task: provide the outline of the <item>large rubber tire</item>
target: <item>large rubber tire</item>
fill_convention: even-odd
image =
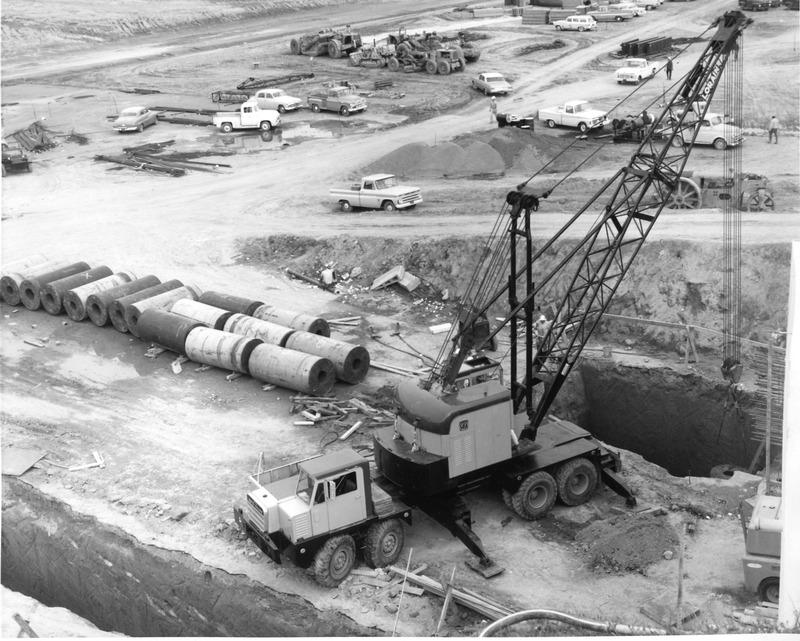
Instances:
[[[556,480],[558,492],[558,496],[563,503],[570,506],[581,505],[589,500],[597,487],[598,475],[596,466],[588,459],[580,457],[571,460],[561,465],[556,474]]]
[[[372,524],[368,530],[365,538],[364,553],[365,560],[370,567],[377,568],[385,567],[395,562],[403,549],[404,541],[404,532],[402,522],[398,519],[390,519]]]
[[[315,578],[318,583],[326,587],[335,587],[347,577],[354,566],[356,552],[355,543],[352,537],[348,535],[330,537],[315,555],[313,570]]]
[[[758,587],[758,595],[761,600],[777,604],[779,601],[779,578],[771,577],[763,580]]]
[[[319,113],[320,112],[320,108],[318,104],[315,103],[311,105],[311,111],[315,113]]]
[[[301,50],[299,41],[296,39],[292,39],[290,43],[290,47],[291,53],[295,55],[299,55],[301,54]]]
[[[433,75],[436,74],[437,70],[437,65],[435,61],[433,60],[428,60],[425,64],[425,71],[429,74]]]
[[[512,495],[512,505],[515,512],[521,517],[527,520],[533,520],[543,516],[552,508],[557,496],[557,487],[554,479],[548,472],[540,471],[533,473],[524,479],[518,490]]]
[[[546,122],[546,126],[549,128],[555,128],[556,126],[555,120],[549,119]]]
[[[400,67],[400,62],[396,57],[392,57],[388,59],[387,65],[389,70],[395,72],[399,71]]]
[[[262,131],[269,131],[272,129],[272,125],[270,121],[266,120],[260,122],[259,129]]]
[[[220,128],[223,133],[230,133],[233,131],[233,127],[231,123],[226,123],[221,124]]]
[[[447,75],[451,73],[452,69],[450,63],[444,60],[440,60],[437,65],[437,72],[442,75]]]
[[[348,201],[340,201],[339,206],[340,206],[340,210],[344,212],[348,212],[352,211],[352,206],[350,202]]]
[[[340,43],[336,40],[330,40],[328,43],[328,53],[329,57],[334,58],[340,58],[342,54],[342,48]]]
[[[394,212],[398,209],[397,208],[393,202],[389,200],[387,200],[382,203],[381,209],[384,211],[389,212]]]
[[[716,138],[713,143],[713,147],[718,150],[722,150],[726,149],[728,145],[727,144],[726,140],[723,138]]]
[[[339,114],[343,116],[348,116],[350,115],[350,111],[348,107],[346,106],[342,106],[341,108],[340,106]]]

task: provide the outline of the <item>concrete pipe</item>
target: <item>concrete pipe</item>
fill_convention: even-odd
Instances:
[[[137,330],[141,339],[146,342],[152,342],[178,354],[185,355],[185,345],[188,334],[194,329],[205,326],[200,322],[160,309],[151,308],[143,311],[137,322]]]
[[[200,297],[199,302],[217,307],[225,310],[250,316],[258,308],[264,304],[262,301],[258,301],[215,291],[205,291]]]
[[[121,298],[160,284],[160,279],[153,275],[148,275],[124,284],[119,285],[103,292],[99,292],[89,295],[86,301],[86,311],[90,320],[97,326],[105,326],[109,319],[109,308],[112,303]]]
[[[242,314],[234,314],[228,318],[223,329],[226,331],[242,335],[258,338],[266,343],[283,347],[287,339],[296,330]]]
[[[322,318],[289,310],[277,308],[271,305],[265,304],[256,309],[252,315],[257,318],[298,330],[305,331],[323,336],[330,336],[330,328],[326,320]]]
[[[335,382],[335,369],[333,363],[328,359],[272,345],[261,343],[255,348],[250,356],[249,371],[251,377],[289,389],[317,396],[326,395],[331,391]]]
[[[26,308],[32,310],[38,309],[41,305],[41,291],[45,285],[53,281],[73,275],[91,269],[90,265],[84,262],[79,262],[66,265],[34,275],[22,281],[19,288],[19,292],[21,301]]]
[[[176,301],[183,298],[190,298],[195,301],[200,294],[200,290],[195,287],[186,285],[172,290],[166,291],[130,304],[125,307],[124,316],[125,322],[129,332],[134,336],[139,337],[137,326],[138,320],[142,312],[147,309],[168,309]]]
[[[326,358],[332,362],[335,368],[336,376],[339,380],[353,384],[361,382],[366,376],[369,370],[370,358],[368,350],[361,346],[307,332],[297,331],[290,335],[285,344],[286,348]]]
[[[198,327],[189,332],[185,342],[185,348],[186,356],[192,361],[247,374],[249,371],[248,367],[252,352],[263,343],[259,340],[205,327]]]
[[[119,272],[90,283],[85,284],[67,291],[63,296],[63,306],[69,318],[77,323],[83,320],[87,317],[86,305],[88,297],[93,294],[109,290],[120,285],[131,282],[136,276],[130,272]]]
[[[233,312],[188,298],[184,298],[178,300],[173,303],[170,309],[171,312],[199,322],[205,326],[220,330],[224,329],[226,322]]]
[[[45,261],[29,267],[20,268],[15,271],[4,271],[4,275],[0,279],[0,294],[4,302],[10,305],[17,306],[21,304],[19,289],[23,281],[36,275],[36,274],[56,269],[65,264],[59,261]]]
[[[182,287],[183,283],[179,280],[173,279],[163,283],[155,285],[127,295],[111,302],[107,307],[108,317],[115,329],[123,333],[127,333],[128,329],[125,319],[125,315],[127,306],[153,296]]]
[[[57,280],[50,282],[41,289],[40,296],[42,306],[50,315],[58,315],[62,313],[63,309],[63,296],[70,290],[88,283],[92,283],[101,279],[112,275],[112,270],[106,266],[99,266],[83,272]]]

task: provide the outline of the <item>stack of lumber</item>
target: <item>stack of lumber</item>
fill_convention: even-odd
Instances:
[[[524,7],[522,15],[522,24],[528,24],[543,25],[548,23],[549,10],[545,9],[530,7]]]

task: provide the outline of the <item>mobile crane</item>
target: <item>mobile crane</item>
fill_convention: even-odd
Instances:
[[[531,216],[552,190],[537,194],[525,184],[508,193],[500,216],[430,377],[419,385],[401,383],[397,391],[397,414],[394,425],[374,432],[375,474],[362,456],[338,451],[254,474],[246,506],[233,508],[237,523],[276,563],[285,555],[302,567],[311,567],[319,583],[334,587],[349,574],[359,548],[372,567],[386,566],[397,559],[404,545],[402,522],[411,523],[411,506],[423,510],[457,536],[480,561],[472,566],[488,577],[501,571],[489,558],[475,532],[463,494],[489,481],[499,486],[505,503],[525,520],[546,515],[557,499],[570,506],[587,502],[601,482],[635,505],[635,498],[620,476],[620,458],[577,425],[548,415],[550,407],[679,181],[708,105],[730,56],[736,52],[742,31],[752,21],[738,11],[728,11],[708,28],[716,29],[697,63],[682,80],[650,130],[661,135],[646,135],[630,160],[551,238],[534,251]],[[583,217],[594,212],[598,217],[590,229],[550,272],[533,277],[538,260]],[[503,384],[501,363],[477,352],[507,326],[510,334],[510,389]],[[552,321],[535,320],[535,298],[555,283],[564,290]],[[492,328],[487,318],[505,296],[509,309],[500,325]]]

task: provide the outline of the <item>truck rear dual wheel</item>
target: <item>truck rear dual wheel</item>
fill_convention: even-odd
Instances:
[[[589,500],[597,486],[598,474],[596,466],[588,459],[581,457],[565,462],[556,473],[556,481],[558,492],[558,496],[563,503],[569,506],[574,506],[582,504]]]
[[[404,546],[404,532],[402,524],[399,519],[390,519],[375,523],[368,529],[364,545],[364,559],[370,567],[377,568],[385,567],[395,562],[399,556]]]
[[[349,535],[342,535],[332,537],[326,541],[324,545],[316,552],[313,569],[315,578],[318,583],[326,587],[336,587],[348,576],[355,564],[356,549],[353,537]]]

